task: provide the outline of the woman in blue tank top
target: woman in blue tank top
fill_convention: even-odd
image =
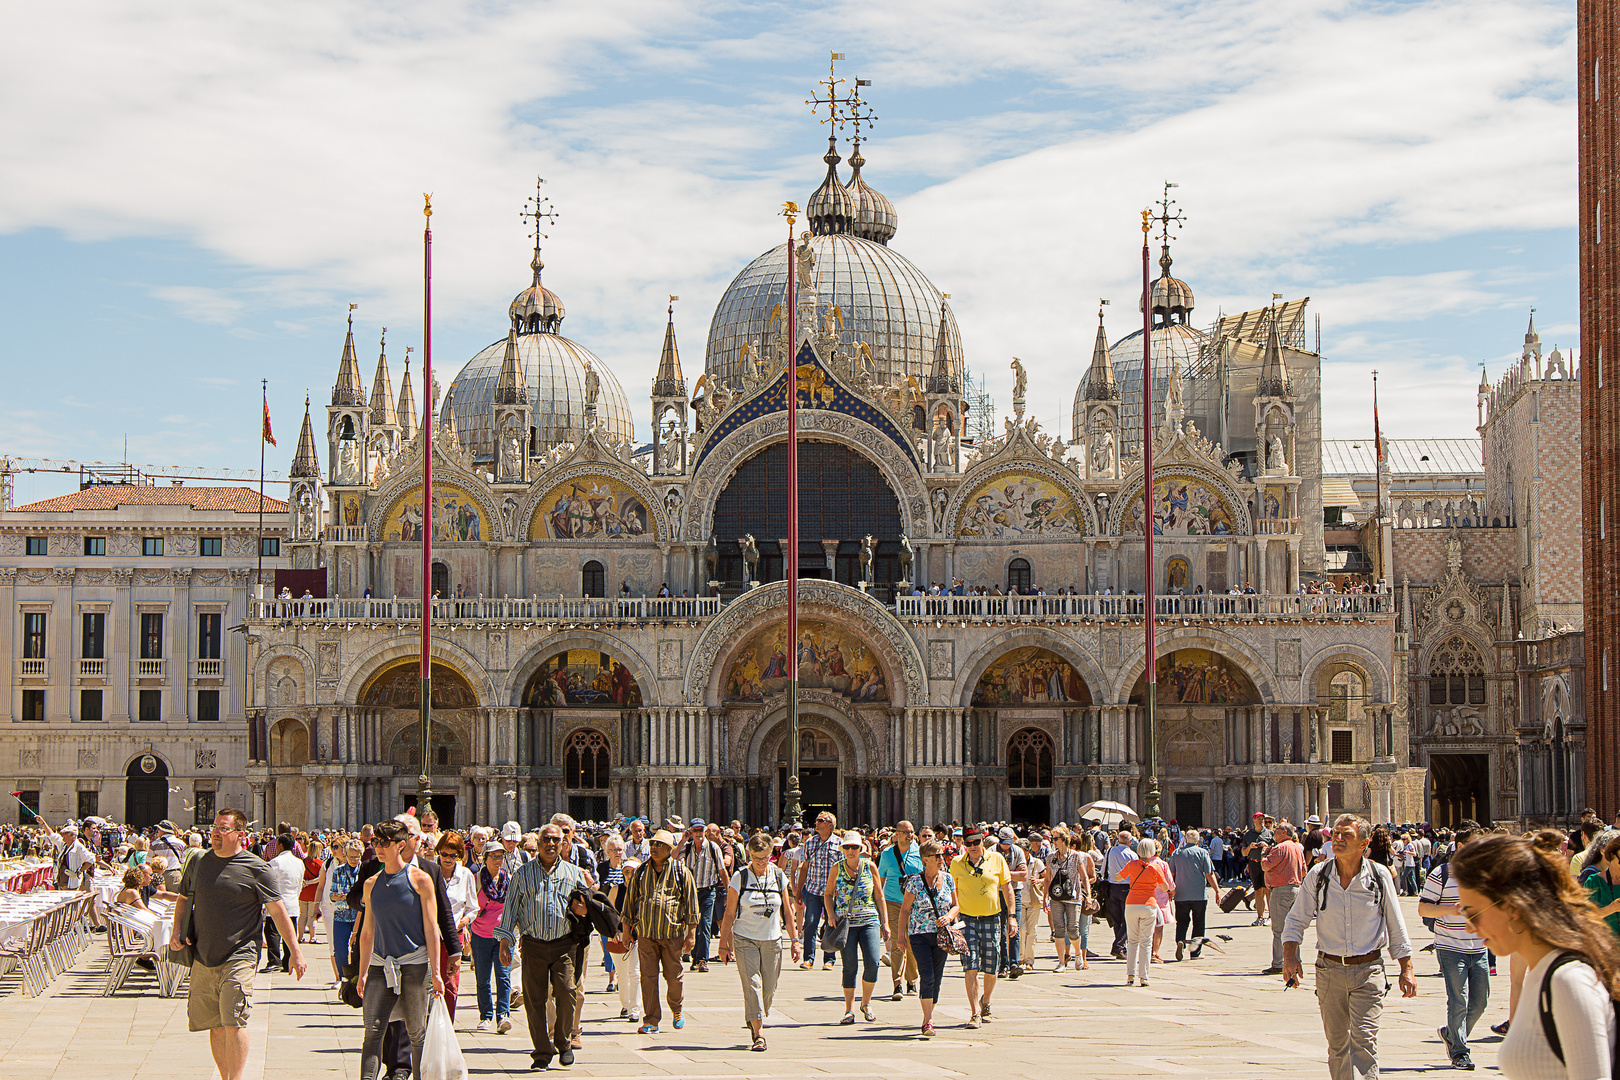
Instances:
[[[435,889],[432,878],[414,864],[408,865],[402,860],[402,840],[406,827],[390,820],[375,827],[374,849],[384,865],[364,883],[364,920],[361,936],[357,988],[363,999],[362,1080],[376,1080],[380,1069],[380,1054],[386,1027],[397,1002],[409,1033],[413,1076],[418,1073],[426,1027],[429,993],[443,995]]]

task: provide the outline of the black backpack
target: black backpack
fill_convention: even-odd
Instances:
[[[1443,893],[1449,877],[1449,866],[1447,862],[1442,862],[1439,866],[1440,895],[1443,901]],[[1431,933],[1435,931],[1438,918],[1430,916],[1422,916],[1421,920],[1423,924]]]
[[[1553,960],[1544,976],[1538,995],[1539,1014],[1543,1033],[1552,1051],[1561,1064],[1565,1059],[1552,1010],[1551,987],[1552,975],[1563,965],[1574,962],[1587,963],[1586,958],[1580,954],[1567,952]],[[1611,1048],[1611,1076],[1620,1076],[1620,1039]],[[1620,1028],[1620,1002],[1610,1001],[1615,1013],[1617,1028]]]

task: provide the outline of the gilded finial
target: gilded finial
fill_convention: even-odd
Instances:
[[[1141,211],[1142,220],[1142,224],[1141,228],[1145,239],[1151,231],[1152,212],[1150,208],[1146,208]]]
[[[431,203],[432,193],[423,193],[424,203],[424,217],[430,219],[432,215],[432,208]]]
[[[800,210],[796,202],[790,200],[783,203],[780,215],[786,218],[788,223],[790,240],[791,240],[795,223]]]
[[[408,369],[410,361],[410,355],[413,350],[413,346],[407,346],[405,352],[405,363]]]

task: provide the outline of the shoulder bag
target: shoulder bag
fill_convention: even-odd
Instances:
[[[967,947],[964,930],[956,920],[946,926],[936,928],[937,945],[951,955],[958,955],[966,953]],[[918,878],[928,895],[936,920],[941,917],[938,911],[935,893],[920,872]]]

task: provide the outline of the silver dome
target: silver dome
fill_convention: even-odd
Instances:
[[[845,234],[812,236],[820,308],[836,304],[843,312],[842,342],[852,349],[857,341],[870,346],[879,383],[897,384],[908,374],[925,386],[931,370],[943,310],[949,360],[956,377],[962,377],[963,359],[958,326],[941,292],[906,258],[888,246]],[[772,311],[783,302],[786,289],[788,247],[784,243],[761,255],[741,271],[726,290],[715,311],[707,339],[706,370],[710,378],[732,386],[742,382],[738,356],[745,340],[758,351],[778,330],[770,325]]]
[[[586,348],[555,333],[524,333],[517,336],[517,349],[528,391],[536,449],[542,452],[560,441],[580,441],[584,434],[585,360],[589,359],[600,380],[597,412],[600,429],[608,441],[634,440],[634,421],[625,395],[613,372]],[[478,460],[493,460],[493,400],[508,341],[504,336],[478,353],[451,381],[455,422],[462,439]]]
[[[1206,333],[1183,323],[1172,322],[1153,326],[1152,334],[1153,370],[1153,411],[1155,430],[1162,424],[1172,362],[1179,361],[1187,419],[1192,419],[1206,435],[1214,438],[1207,414],[1208,389],[1213,382],[1206,368],[1205,348],[1210,339]],[[1134,449],[1141,444],[1142,376],[1142,331],[1138,330],[1114,343],[1109,350],[1109,357],[1120,392],[1120,446]],[[1076,392],[1074,415],[1077,432],[1082,415],[1082,389]]]

